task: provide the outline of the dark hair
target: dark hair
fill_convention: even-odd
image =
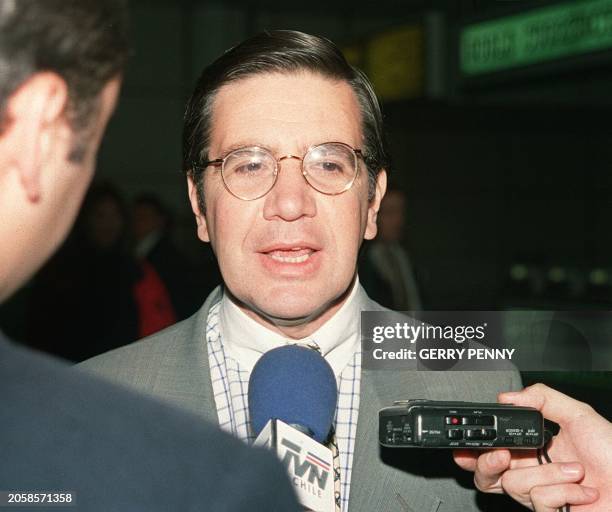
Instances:
[[[6,118],[6,102],[16,89],[36,72],[50,71],[56,73],[66,81],[69,93],[67,114],[74,132],[78,134],[87,126],[93,113],[97,111],[99,94],[106,83],[121,73],[128,55],[127,18],[126,0],[0,0],[0,132],[3,124],[11,121]],[[77,161],[82,154],[83,148],[74,147],[69,157]],[[76,147],[83,143],[77,136]]]
[[[198,200],[201,211],[205,210],[202,172],[194,172],[193,167],[209,159],[209,152],[212,111],[215,95],[222,86],[240,79],[264,73],[291,73],[301,71],[309,71],[334,80],[344,81],[350,85],[356,96],[361,109],[364,157],[368,172],[370,199],[373,195],[377,174],[388,165],[383,130],[383,122],[380,106],[371,84],[365,74],[348,63],[339,48],[332,42],[324,38],[295,31],[275,30],[261,33],[244,41],[228,51],[204,69],[188,102],[184,117],[183,140],[183,169],[193,177],[198,193]]]

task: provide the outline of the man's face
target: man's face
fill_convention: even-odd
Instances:
[[[298,324],[312,327],[299,332],[304,336],[328,319],[339,307],[354,277],[358,250],[363,239],[376,235],[376,215],[385,184],[385,176],[382,172],[376,197],[369,203],[367,171],[361,159],[357,179],[349,190],[337,196],[324,195],[308,185],[301,174],[301,161],[289,158],[280,162],[280,173],[273,189],[263,197],[249,202],[233,197],[224,187],[219,168],[206,169],[204,187],[207,209],[205,217],[198,212],[195,192],[190,183],[190,197],[199,225],[198,232],[201,239],[212,243],[226,285],[246,313],[268,325]],[[214,102],[209,156],[214,159],[224,156],[233,148],[257,145],[267,148],[278,158],[285,155],[303,156],[310,146],[326,142],[343,142],[358,150],[363,147],[360,110],[355,95],[348,84],[306,72],[293,74],[265,74],[244,79],[220,88]]]
[[[115,248],[120,242],[123,236],[126,222],[120,204],[114,196],[101,196],[90,208],[86,221],[87,233],[90,242],[99,250],[109,250]]]

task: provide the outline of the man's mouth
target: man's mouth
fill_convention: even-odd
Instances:
[[[297,247],[286,250],[275,250],[269,251],[265,253],[272,259],[279,262],[284,263],[294,263],[292,264],[302,263],[308,260],[315,251],[310,248],[306,248]]]
[[[320,259],[316,257],[321,251],[321,246],[310,241],[300,240],[296,240],[288,242],[276,242],[262,247],[257,251],[264,257],[264,262],[266,261],[275,269],[283,268],[287,270],[293,266],[296,270],[310,268],[313,264]]]

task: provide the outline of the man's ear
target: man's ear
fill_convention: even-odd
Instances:
[[[71,143],[69,138],[56,136],[59,130],[66,130],[65,112],[68,100],[68,92],[66,82],[57,74],[49,72],[35,74],[19,87],[9,98],[5,114],[7,119],[2,141],[10,155],[9,166],[18,173],[19,181],[29,202],[37,202],[41,195],[41,173],[45,160],[52,151],[68,151],[68,147],[58,147],[63,139],[64,145]]]
[[[190,174],[187,179],[188,183],[188,193],[191,207],[196,219],[198,237],[205,242],[210,242],[210,240],[206,218],[203,212],[200,211],[200,205],[199,205],[197,188]]]
[[[364,236],[365,240],[371,240],[377,235],[377,217],[381,202],[385,194],[387,186],[387,177],[386,170],[382,169],[378,174],[376,181],[375,192],[374,196],[370,201],[368,209],[366,228]]]

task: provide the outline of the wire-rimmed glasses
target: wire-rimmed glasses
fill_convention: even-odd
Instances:
[[[267,194],[275,185],[280,169],[280,162],[289,159],[301,160],[302,174],[308,184],[321,193],[328,195],[338,195],[349,189],[355,181],[359,167],[359,158],[363,158],[362,151],[341,142],[328,142],[310,147],[304,156],[288,155],[277,158],[266,148],[256,146],[240,148],[232,151],[223,157],[205,162],[200,166],[194,165],[192,169],[201,171],[209,166],[220,166],[224,185],[231,194],[243,200],[255,200]]]

